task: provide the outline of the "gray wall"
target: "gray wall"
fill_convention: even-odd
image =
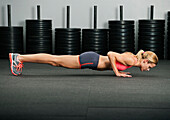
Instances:
[[[92,9],[94,5],[98,5],[98,28],[108,28],[107,21],[113,19],[111,20],[115,20],[119,19],[119,9],[118,11],[119,5],[123,5],[124,7],[124,19],[129,20],[134,20],[137,22],[138,19],[145,19],[149,18],[149,9],[150,5],[154,5],[155,7],[154,12],[155,10],[154,18],[157,19],[165,19],[167,11],[170,10],[170,0],[0,0],[0,26],[8,25],[7,24],[7,9],[6,5],[11,3],[12,9],[12,25],[16,26],[20,25],[25,26],[25,22],[24,24],[25,19],[35,19],[37,18],[36,13],[36,5],[41,5],[41,17],[44,19],[52,19],[53,21],[53,30],[57,27],[65,27],[65,9],[67,5],[71,5],[71,27],[90,28],[92,28],[93,25],[92,20]],[[136,39],[137,41],[137,37],[136,35]]]

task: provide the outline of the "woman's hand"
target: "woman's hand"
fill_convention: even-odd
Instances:
[[[121,77],[133,77],[131,75],[127,75],[132,73],[128,72],[121,72],[119,71],[116,75],[116,76]]]

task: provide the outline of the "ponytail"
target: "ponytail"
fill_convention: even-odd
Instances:
[[[140,50],[136,55],[138,60],[144,59],[148,59],[150,63],[158,64],[156,63],[158,63],[158,59],[157,55],[153,52],[152,51],[148,51],[144,52],[144,50]]]
[[[142,59],[143,57],[144,50],[140,50],[136,55],[138,60]]]

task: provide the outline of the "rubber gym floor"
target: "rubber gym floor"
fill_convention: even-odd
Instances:
[[[28,63],[24,63],[24,67],[22,76],[13,76],[10,71],[8,59],[0,59],[0,120],[170,120],[170,61],[166,60],[160,60],[159,65],[148,72],[141,72],[139,68],[133,67],[126,70],[132,73],[133,77],[131,78],[124,78],[116,77],[112,71],[97,71],[89,69],[69,69],[60,67],[56,67],[46,64]]]

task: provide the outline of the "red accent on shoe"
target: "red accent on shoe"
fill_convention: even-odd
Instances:
[[[19,64],[15,66],[14,66],[18,72],[19,71],[21,70],[22,73],[22,71],[23,63],[19,61]]]

